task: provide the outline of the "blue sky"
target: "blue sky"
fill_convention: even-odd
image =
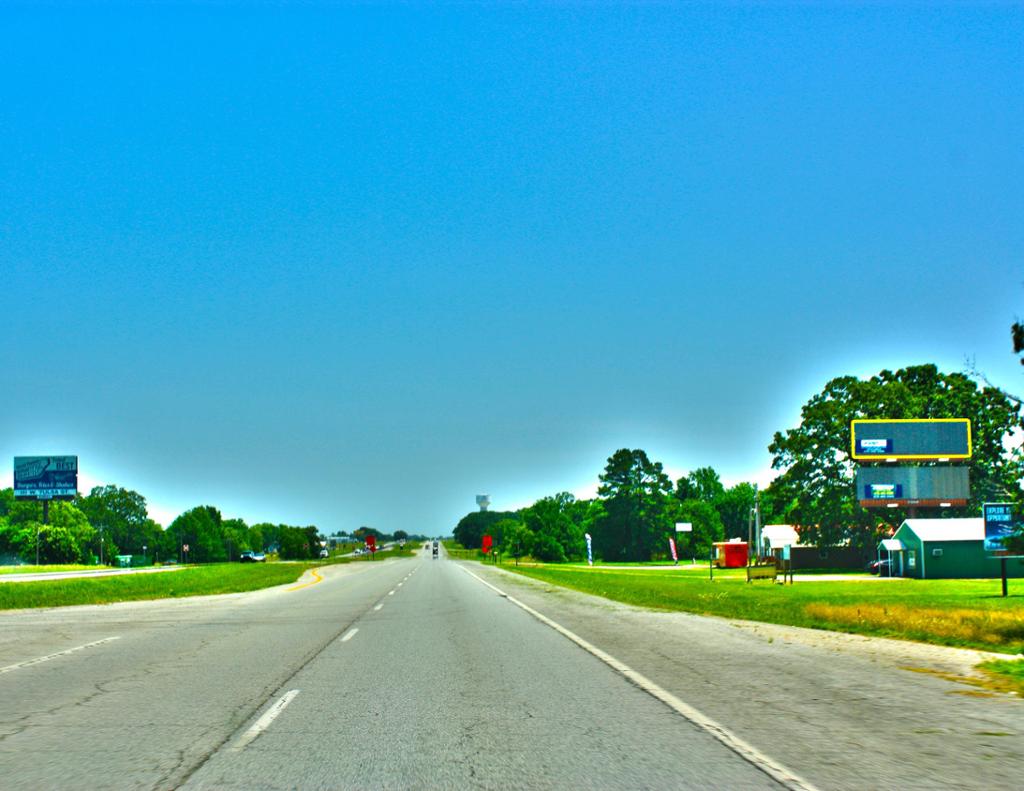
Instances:
[[[500,509],[564,489],[586,492],[617,447],[642,447],[676,474],[710,463],[728,480],[769,480],[769,440],[830,377],[926,362],[957,371],[968,355],[1004,386],[1024,390],[1007,329],[1024,303],[1024,9],[1011,5],[421,5],[17,5],[0,11],[0,278],[0,456],[77,452],[85,481],[115,482],[144,493],[164,520],[195,504],[216,504],[228,515],[346,530],[363,525],[431,533],[447,531],[484,491]]]

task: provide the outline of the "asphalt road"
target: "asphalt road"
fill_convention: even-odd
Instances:
[[[936,676],[937,669],[955,670],[962,654],[936,652],[926,674],[900,668],[925,662],[917,648],[836,636],[817,644],[781,627],[740,627],[725,621],[623,607],[482,567],[421,554],[415,558],[332,566],[298,584],[250,594],[0,614],[0,789],[114,789],[684,788],[1017,788],[1022,768],[1024,717],[1020,700],[956,695],[962,685]]]
[[[420,554],[417,558],[327,567],[320,583],[232,596],[2,614],[0,627],[0,789],[185,788],[305,789],[386,788],[779,788],[764,772],[599,661],[465,573],[461,564]]]

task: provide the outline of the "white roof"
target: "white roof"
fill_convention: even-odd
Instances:
[[[776,524],[772,525],[765,525],[762,529],[762,536],[764,540],[768,541],[771,547],[778,548],[785,546],[786,544],[795,545],[799,544],[799,538],[797,532],[793,526],[782,524]]]
[[[880,547],[890,552],[897,551],[902,551],[907,547],[898,539],[889,538],[881,540]]]
[[[980,518],[950,518],[948,519],[906,519],[901,527],[906,526],[923,542],[962,541],[984,541],[984,521]]]

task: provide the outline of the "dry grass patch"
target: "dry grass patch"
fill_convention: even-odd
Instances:
[[[810,617],[841,626],[883,632],[890,629],[898,633],[943,637],[970,644],[982,644],[1002,647],[1024,638],[1024,620],[1019,612],[1002,610],[961,608],[945,609],[914,607],[899,604],[865,603],[852,604],[808,603],[804,609]]]

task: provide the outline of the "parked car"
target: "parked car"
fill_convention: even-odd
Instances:
[[[265,562],[266,558],[265,554],[251,551],[246,551],[241,553],[238,561],[242,563],[255,562]]]
[[[320,550],[319,557],[322,558],[328,558],[330,553],[329,552],[326,548],[324,548]]]

